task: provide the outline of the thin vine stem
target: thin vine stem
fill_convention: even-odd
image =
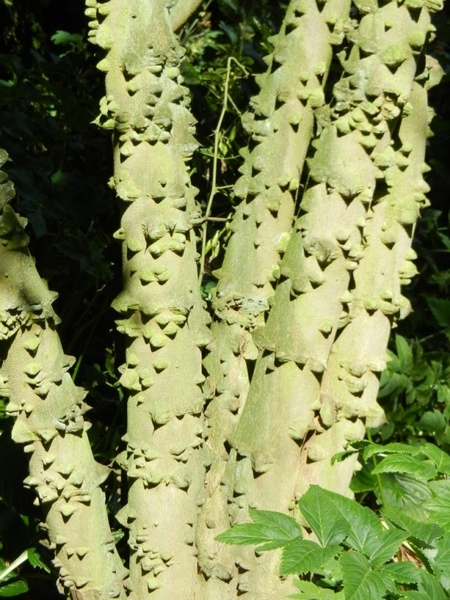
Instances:
[[[207,203],[202,228],[202,247],[200,259],[199,274],[199,281],[201,285],[204,272],[206,254],[207,232],[207,226],[211,211],[214,198],[218,190],[217,181],[218,158],[220,135],[224,118],[227,110],[229,100],[240,115],[240,113],[235,104],[229,96],[229,87],[231,71],[231,63],[234,61],[242,70],[247,77],[249,73],[244,66],[234,57],[227,58],[227,66],[222,107],[218,122],[214,132],[214,145],[211,184],[211,189]]]

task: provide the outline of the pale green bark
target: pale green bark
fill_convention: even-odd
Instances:
[[[393,2],[378,8],[375,3],[357,8],[367,13],[347,36],[353,47],[342,58],[345,75],[335,87],[333,108],[316,112],[321,134],[313,144],[317,151],[309,164],[310,183],[301,203],[302,214],[297,221],[280,267],[281,275],[266,325],[253,336],[261,349],[242,416],[230,440],[240,458],[233,470],[245,474],[231,503],[239,520],[250,506],[287,512],[294,510],[296,500],[312,482],[345,494],[356,463],[352,459],[331,466],[330,458],[350,440],[362,437],[366,427],[382,423],[382,410],[377,406],[378,372],[382,370],[390,328],[394,320],[407,314],[407,302],[400,294],[400,287],[412,273],[411,230],[424,200],[425,184],[422,177],[427,117],[422,91],[415,89],[416,61],[431,25],[426,7],[412,16],[406,7]],[[250,568],[243,585],[248,598],[259,598],[268,588],[268,573],[277,571],[277,559],[267,554]],[[278,598],[280,593],[275,580],[271,597]]]
[[[169,4],[173,4],[173,6],[169,5],[170,21],[171,26],[174,31],[178,30],[189,18],[201,4],[202,0],[174,0]]]
[[[240,170],[243,174],[235,186],[235,195],[244,199],[238,208],[231,225],[232,233],[221,268],[215,273],[219,279],[214,306],[217,315],[228,323],[237,322],[250,328],[261,326],[264,322],[264,313],[269,309],[268,300],[273,294],[273,287],[279,275],[279,256],[285,249],[292,222],[301,174],[313,131],[314,111],[325,103],[324,89],[333,52],[331,45],[342,41],[344,28],[349,18],[350,0],[332,0],[320,6],[313,0],[293,0],[290,4],[280,32],[269,40],[274,44],[273,53],[266,58],[269,72],[256,78],[261,90],[252,101],[252,111],[243,116],[244,126],[251,135],[254,149],[243,149],[244,163]]]
[[[272,553],[257,559],[252,550],[233,552],[213,540],[230,523],[247,518],[249,506],[295,513],[295,502],[312,482],[346,494],[355,465],[354,458],[332,466],[330,457],[384,418],[375,399],[391,324],[409,310],[399,288],[412,273],[411,233],[426,187],[422,178],[426,119],[424,91],[414,82],[419,55],[430,29],[428,7],[402,5],[355,2],[361,19],[349,22],[349,1],[333,0],[319,6],[311,0],[292,1],[281,33],[273,39],[275,50],[268,60],[269,72],[258,80],[261,89],[245,122],[255,148],[247,151],[235,194],[245,199],[237,211],[213,306],[219,320],[211,329],[214,339],[204,364],[209,376],[204,392],[209,401],[204,422],[200,347],[208,341],[196,277],[193,226],[199,219],[185,164],[195,147],[192,118],[178,68],[182,54],[172,37],[168,4],[163,0],[113,0],[106,5],[87,0],[94,41],[108,52],[98,67],[106,72],[107,95],[102,103],[100,123],[114,132],[116,191],[126,206],[117,238],[123,241],[124,290],[113,305],[123,316],[118,328],[127,336],[127,363],[122,368],[121,384],[129,390],[127,449],[120,458],[130,480],[129,504],[119,517],[130,530],[130,598],[228,600],[238,595],[249,600],[279,599],[290,587],[278,579],[278,559]],[[326,107],[323,89],[334,44],[343,42],[343,72],[330,107]],[[294,209],[303,165],[316,121],[317,132],[299,217],[294,221]],[[250,388],[245,364],[258,353],[254,341],[260,349]]]
[[[233,458],[227,455],[223,443],[232,437],[247,397],[249,383],[246,371],[246,360],[256,358],[257,352],[250,333],[263,324],[280,270],[279,262],[289,238],[303,165],[313,132],[314,110],[324,104],[324,89],[332,56],[332,45],[342,42],[344,26],[348,25],[350,0],[334,0],[319,8],[314,0],[302,1],[294,0],[290,4],[279,34],[270,39],[275,48],[266,61],[269,68],[267,73],[257,78],[261,91],[252,101],[252,111],[244,115],[244,125],[251,135],[254,148],[243,150],[244,163],[241,169],[242,175],[235,187],[236,195],[243,198],[231,225],[232,232],[222,267],[215,273],[219,278],[214,305],[215,312],[222,321],[213,325],[214,341],[204,362],[209,374],[206,391],[212,398],[206,413],[209,425],[207,446],[211,449],[212,465],[207,475],[204,503],[198,521],[199,565],[206,578],[201,598],[227,598],[231,590],[245,591],[246,576],[239,573],[249,564],[248,551],[239,552],[214,541],[214,537],[237,519],[245,519],[247,506],[244,499],[241,512],[229,511],[228,502],[235,495],[244,494],[246,474],[233,474]],[[300,408],[297,415],[299,423],[310,423],[311,413]],[[282,422],[282,413],[273,415],[274,422]],[[264,462],[267,451],[259,455],[258,464]],[[277,572],[272,572],[273,581],[278,581]],[[261,583],[267,587],[267,577]]]
[[[30,475],[24,483],[36,491],[36,503],[41,506],[51,546],[55,553],[54,565],[59,569],[58,589],[64,594],[80,600],[106,600],[110,598],[126,598],[121,582],[126,573],[118,556],[108,522],[104,495],[99,486],[108,475],[108,469],[95,462],[86,433],[88,425],[82,417],[87,408],[83,401],[85,392],[74,385],[68,370],[72,364],[72,358],[64,355],[56,329],[58,319],[51,306],[56,294],[49,291],[46,284],[40,277],[27,248],[28,238],[24,231],[26,220],[18,216],[8,204],[13,195],[12,186],[5,181],[1,172],[0,209],[0,375],[2,394],[8,398],[7,411],[16,418],[12,433],[13,441],[25,445],[25,451],[30,454]],[[0,167],[8,156],[1,150]]]
[[[337,104],[329,126],[346,135],[334,140],[335,155],[355,157],[344,140],[353,137],[364,148],[372,164],[373,173],[369,176],[369,162],[365,159],[366,168],[359,164],[358,172],[367,174],[366,189],[351,198],[351,206],[361,199],[366,206],[364,218],[358,225],[361,232],[361,243],[355,243],[346,231],[341,243],[347,254],[348,266],[352,274],[352,285],[342,298],[343,310],[339,324],[339,335],[333,344],[321,383],[320,425],[306,445],[303,456],[298,493],[303,493],[309,483],[315,483],[345,493],[352,472],[343,473],[340,465],[331,466],[329,462],[330,453],[341,451],[346,441],[346,435],[334,431],[335,423],[343,424],[356,418],[363,420],[365,427],[377,426],[382,418],[376,400],[378,389],[378,375],[385,367],[385,353],[392,323],[410,313],[409,301],[401,295],[401,288],[417,272],[411,260],[416,256],[411,247],[413,228],[426,199],[424,193],[429,189],[423,178],[428,115],[426,90],[413,81],[416,77],[429,87],[428,68],[417,76],[417,61],[430,28],[429,12],[425,7],[417,20],[405,7],[391,3],[362,18],[359,28],[351,38],[354,42],[353,57],[359,49],[369,53],[356,64],[351,59],[343,65],[348,74],[335,89]],[[327,164],[318,151],[310,166],[312,178],[321,181],[326,177],[326,183],[342,194],[348,183],[336,169],[336,160]],[[374,37],[372,31],[380,31],[384,23],[385,34]],[[332,179],[323,173],[328,165],[332,168]],[[370,201],[366,204],[368,195],[367,182],[373,190]]]
[[[104,127],[114,130],[114,185],[124,208],[121,226],[115,237],[123,241],[123,272],[124,290],[114,303],[114,308],[123,315],[118,328],[127,338],[126,365],[122,366],[120,382],[128,391],[128,418],[127,449],[118,460],[127,471],[129,482],[128,504],[118,517],[129,528],[130,562],[129,597],[141,600],[148,597],[178,600],[193,598],[197,575],[195,528],[198,498],[203,485],[205,466],[199,448],[202,444],[203,420],[203,396],[200,385],[203,381],[200,347],[210,340],[197,279],[195,237],[192,228],[200,216],[194,200],[195,191],[190,184],[186,163],[196,146],[193,136],[194,120],[188,109],[189,99],[178,70],[183,53],[174,40],[165,0],[114,0],[98,7],[91,38],[108,52],[98,67],[106,72],[106,97],[102,106]]]

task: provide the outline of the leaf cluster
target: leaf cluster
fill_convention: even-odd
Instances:
[[[280,575],[301,575],[293,584],[301,591],[290,598],[316,600],[338,598],[344,600],[393,600],[399,598],[440,600],[450,597],[450,479],[450,456],[429,442],[417,448],[395,442],[384,446],[365,442],[355,442],[349,451],[336,457],[340,461],[352,452],[359,452],[365,464],[376,459],[370,474],[374,481],[378,477],[378,497],[384,501],[379,513],[355,501],[312,484],[298,502],[304,528],[292,516],[270,511],[250,510],[251,523],[239,523],[217,537],[218,541],[239,545],[255,545],[255,551],[262,552],[282,548]],[[403,482],[416,478],[417,487],[402,487]]]

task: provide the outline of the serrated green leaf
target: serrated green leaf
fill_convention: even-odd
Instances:
[[[27,557],[30,564],[34,567],[38,567],[44,570],[48,573],[52,572],[51,571],[50,567],[43,561],[41,556],[37,549],[33,547],[27,549]]]
[[[431,498],[431,492],[429,487],[429,483],[412,475],[401,473],[387,473],[379,475],[381,482],[385,503],[401,509],[412,518],[422,521],[426,521],[426,513],[423,507],[424,503]],[[378,488],[376,490],[378,495]]]
[[[431,600],[431,596],[424,596],[422,591],[403,591],[402,594],[401,598],[407,600]]]
[[[379,573],[371,569],[367,558],[358,552],[347,552],[341,556],[340,563],[342,569],[344,590],[346,600],[382,600],[388,587],[387,583]]]
[[[281,547],[292,540],[302,536],[302,531],[300,526],[292,517],[273,511],[259,511],[254,509],[250,509],[250,513],[253,523],[238,524],[226,531],[218,535],[215,539],[218,541],[235,545],[258,545],[257,551],[266,551],[276,549]]]
[[[450,479],[433,481],[428,484],[432,493],[432,497],[426,500],[423,506],[429,514],[429,521],[442,527],[444,531],[449,532],[450,530]]]
[[[435,445],[430,443],[426,443],[420,446],[420,451],[426,456],[434,462],[436,468],[439,473],[450,474],[450,456]]]
[[[327,506],[330,513],[335,515],[334,520],[342,519],[347,522],[347,528],[342,527],[342,531],[346,530],[347,534],[345,543],[355,550],[364,554],[373,562],[375,566],[387,561],[393,556],[402,542],[406,539],[407,535],[402,531],[397,530],[383,531],[380,521],[376,514],[369,509],[360,505],[355,501],[329,491],[320,489],[315,498],[317,513]],[[303,513],[301,500],[300,505]]]
[[[265,527],[268,533],[271,537],[271,541],[274,545],[273,548],[266,547],[271,543],[265,544],[264,550],[274,549],[280,547],[286,543],[304,535],[300,525],[293,517],[276,511],[269,511],[257,510],[250,508],[249,513],[254,523]]]
[[[301,512],[322,546],[323,547],[334,544],[338,544],[342,542],[349,531],[349,526],[346,520],[342,514],[336,512],[335,506],[332,500],[333,493],[323,489],[316,485],[311,485],[306,493],[299,499],[299,505]]]
[[[425,510],[429,513],[429,521],[441,527],[444,532],[450,532],[450,505],[448,499],[437,497],[427,501],[424,505]]]
[[[382,565],[392,558],[397,552],[400,546],[408,537],[405,531],[392,528],[393,529],[384,530],[379,534],[378,538],[370,539],[370,547],[368,542],[366,546],[367,550],[366,553],[369,559],[370,564],[374,568]]]
[[[415,584],[421,581],[420,568],[412,562],[406,561],[400,562],[393,562],[383,565],[379,568],[379,572],[383,575],[385,575],[392,579],[395,583],[404,584]]]
[[[265,525],[263,525],[252,523],[246,523],[244,524],[238,524],[220,534],[215,538],[217,541],[233,545],[257,545],[259,550],[265,550],[264,546],[268,546],[268,549],[273,549],[278,548],[285,544],[286,540],[274,542],[272,534]]]
[[[436,575],[438,576],[441,584],[446,590],[450,590],[450,534],[446,534],[444,537],[437,541],[436,545],[437,551],[435,558],[431,562]]]
[[[403,511],[388,505],[383,508],[382,513],[386,518],[397,526],[403,528],[411,536],[429,545],[433,546],[437,539],[443,536],[443,529],[433,523],[424,523],[416,520],[410,517]]]
[[[385,457],[372,471],[373,475],[384,473],[408,473],[422,479],[427,480],[435,478],[437,474],[436,468],[433,462],[429,460],[422,460],[417,457],[404,454],[394,454]]]
[[[444,478],[446,479],[441,479],[429,482],[428,485],[432,493],[432,497],[444,497],[448,498],[450,504],[450,478]]]
[[[382,534],[382,527],[379,519],[373,511],[366,507],[364,507],[355,501],[344,497],[338,494],[334,494],[331,500],[336,508],[343,516],[349,525],[348,535],[345,542],[355,550],[362,552],[368,556],[372,554],[374,550],[379,547],[377,541]]]
[[[399,454],[404,454],[408,455],[413,456],[419,453],[420,449],[419,447],[415,447],[410,445],[401,443],[394,442],[387,444],[383,445],[379,444],[371,444],[365,448],[363,454],[363,458],[365,462],[374,455]]]
[[[413,356],[411,348],[409,344],[406,339],[399,335],[395,335],[395,341],[397,354],[401,364],[402,370],[407,373],[410,373],[413,362]]]
[[[280,574],[302,574],[312,572],[316,572],[323,568],[323,565],[336,555],[340,551],[340,546],[336,545],[331,545],[323,548],[313,541],[298,538],[283,548],[282,558],[280,570]]]
[[[450,300],[437,298],[433,297],[426,297],[426,300],[429,307],[438,324],[444,328],[450,328]]]
[[[421,582],[419,585],[419,590],[421,594],[422,592],[421,600],[448,600],[448,596],[443,589],[438,580],[435,576],[425,570],[420,571],[421,578]]]
[[[335,592],[330,589],[320,587],[313,583],[307,581],[297,580],[292,583],[303,593],[291,595],[288,597],[297,600],[344,600],[344,595],[343,591],[339,592]]]

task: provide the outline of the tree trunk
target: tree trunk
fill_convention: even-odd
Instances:
[[[285,588],[277,576],[277,558],[270,554],[256,560],[253,552],[224,548],[213,539],[232,522],[246,519],[249,506],[295,513],[295,502],[312,482],[346,494],[355,465],[354,458],[332,466],[330,458],[350,440],[362,438],[366,427],[379,425],[384,417],[376,402],[378,374],[382,369],[391,323],[408,312],[408,303],[400,294],[400,286],[412,273],[411,228],[424,201],[423,165],[427,119],[424,91],[414,79],[429,80],[417,61],[430,29],[428,10],[389,3],[382,6],[357,4],[360,21],[350,20],[348,1],[335,0],[322,6],[311,0],[291,1],[280,33],[272,39],[274,50],[267,60],[269,72],[257,80],[261,89],[244,121],[252,139],[234,193],[243,198],[232,224],[232,234],[218,278],[214,304],[217,321],[210,326],[213,338],[204,361],[209,377],[204,387],[206,424],[192,417],[204,406],[197,387],[190,405],[187,381],[184,407],[174,411],[173,401],[182,391],[166,379],[171,369],[150,370],[151,386],[143,392],[138,368],[163,354],[169,365],[189,365],[191,383],[201,383],[198,341],[190,341],[189,313],[202,311],[194,280],[194,254],[183,248],[181,257],[174,256],[173,231],[164,212],[175,196],[193,199],[186,172],[178,167],[187,144],[192,118],[174,106],[173,99],[185,98],[176,68],[181,55],[170,33],[165,2],[139,7],[114,1],[95,35],[97,42],[109,51],[100,67],[107,71],[106,125],[115,129],[117,195],[131,204],[123,216],[125,291],[115,304],[128,318],[119,327],[132,339],[122,380],[130,389],[127,464],[131,488],[127,519],[133,530],[154,542],[147,545],[154,559],[149,562],[141,545],[132,546],[132,556],[137,552],[133,581],[143,595],[145,585],[158,597],[178,597],[175,568],[160,558],[161,548],[185,565],[183,597],[227,598],[238,593],[249,598],[279,597]],[[146,488],[133,465],[133,452],[144,462],[142,443],[151,444],[153,467],[168,450],[167,435],[186,435],[180,453],[188,447],[189,430],[203,439],[190,444],[188,492],[178,493],[168,458],[165,471],[149,477],[153,487],[134,496],[135,487]],[[329,105],[325,107],[325,86],[332,56],[332,44],[343,45],[339,55],[342,71]],[[168,340],[157,318],[163,311],[169,311],[163,327],[175,311],[185,315]],[[184,272],[171,286],[154,280],[153,265],[163,264],[163,272]],[[161,529],[159,511],[167,517],[166,503],[170,502],[173,519]],[[304,189],[299,188],[306,154],[310,173]],[[157,397],[165,418],[155,419],[153,398]],[[257,359],[250,383],[245,361]],[[304,192],[298,218],[293,217],[299,191]],[[194,300],[174,308],[174,299],[188,296]],[[156,320],[157,325],[147,337],[140,331]],[[138,517],[151,504],[155,507],[150,516]],[[164,351],[151,340],[162,336]],[[202,577],[196,576],[196,552]],[[163,498],[159,509],[153,497]]]
[[[116,550],[108,522],[104,494],[99,487],[110,471],[94,461],[86,431],[90,425],[84,421],[83,415],[87,407],[83,401],[85,394],[83,390],[75,386],[68,371],[73,362],[72,358],[64,355],[55,327],[59,321],[51,306],[56,296],[40,277],[28,249],[28,238],[24,231],[26,220],[18,216],[8,204],[15,192],[1,171],[0,210],[0,375],[1,395],[9,400],[6,411],[17,418],[11,436],[16,443],[25,444],[25,451],[30,454],[29,476],[24,483],[36,491],[36,503],[41,506],[45,521],[42,525],[48,532],[51,547],[55,553],[54,565],[59,569],[58,587],[61,593],[72,595],[78,600],[88,600],[125,597],[122,581],[126,574]],[[7,161],[7,153],[0,149],[0,168]]]
[[[231,224],[232,233],[217,278],[212,315],[205,310],[197,275],[196,226],[203,222],[186,165],[197,146],[188,93],[179,74],[183,53],[173,32],[198,4],[198,0],[109,0],[86,0],[91,40],[106,52],[97,67],[106,74],[106,93],[98,122],[113,133],[114,185],[124,213],[115,237],[122,243],[123,290],[113,303],[126,341],[126,363],[120,367],[120,382],[129,396],[126,449],[117,459],[128,475],[128,502],[117,518],[129,530],[130,576],[121,589],[124,572],[112,546],[97,473],[85,436],[83,394],[72,384],[56,334],[50,294],[36,274],[12,209],[2,206],[2,278],[9,281],[2,296],[2,387],[10,397],[9,411],[18,415],[13,437],[33,451],[28,482],[48,506],[47,521],[66,593],[78,599],[117,597],[164,600],[278,600],[292,592],[290,581],[278,578],[278,554],[222,546],[214,538],[229,525],[247,519],[249,506],[296,514],[296,500],[314,483],[346,495],[356,464],[354,457],[333,465],[331,457],[385,418],[375,399],[391,327],[411,310],[400,289],[415,273],[411,243],[415,222],[425,202],[424,159],[428,120],[427,89],[439,80],[439,67],[422,52],[433,30],[428,12],[441,8],[437,2],[349,0],[291,0],[280,32],[271,39],[274,47],[244,123],[251,138],[233,194],[242,199]],[[91,523],[93,544],[74,530]],[[335,45],[339,51],[334,62],[334,86],[327,82]],[[30,275],[26,282],[17,277],[16,260]]]
[[[95,40],[109,52],[100,65],[106,73],[107,117],[114,129],[115,181],[117,193],[124,206],[121,227],[115,236],[123,240],[123,270],[124,290],[114,303],[114,308],[123,315],[118,329],[127,336],[126,364],[122,368],[121,384],[129,391],[127,447],[119,462],[127,471],[129,483],[128,503],[120,515],[121,522],[129,528],[130,562],[129,597],[141,600],[149,596],[177,600],[194,597],[197,575],[195,527],[198,500],[203,484],[205,468],[201,447],[204,427],[203,410],[201,347],[211,339],[206,324],[209,319],[203,309],[197,273],[195,239],[192,226],[201,217],[194,200],[195,191],[190,184],[186,163],[196,146],[193,136],[194,119],[188,109],[189,100],[186,88],[182,86],[179,65],[183,54],[173,35],[165,0],[146,2],[114,0],[108,4],[108,15],[96,31]]]

